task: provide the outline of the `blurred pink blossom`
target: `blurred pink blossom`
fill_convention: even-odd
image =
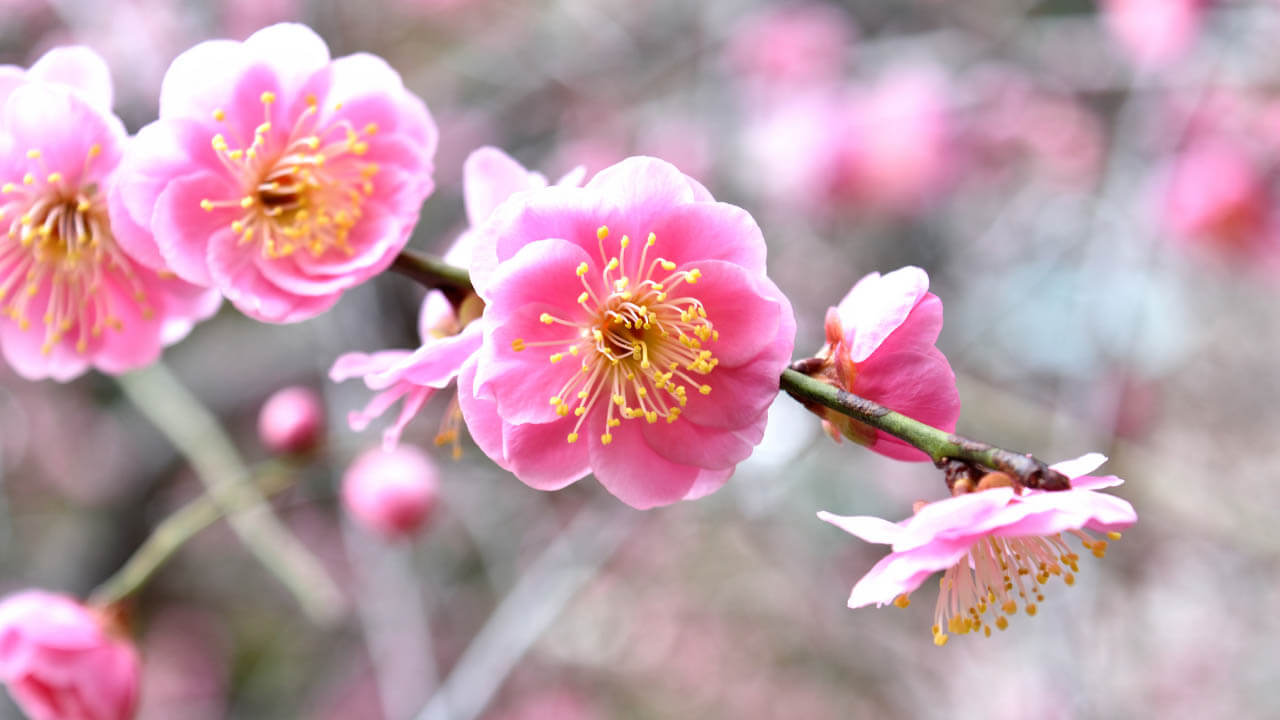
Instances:
[[[1172,162],[1164,185],[1163,216],[1168,226],[1177,236],[1188,240],[1218,244],[1226,248],[1245,250],[1254,247],[1266,230],[1271,202],[1264,173],[1255,160],[1255,154],[1221,136],[1201,140],[1184,149]]]
[[[355,459],[344,474],[342,486],[342,497],[345,508],[365,527],[387,538],[398,538],[411,535],[421,528],[436,504],[438,495],[438,478],[435,466],[421,450],[409,445],[400,445],[393,449],[374,448],[366,451]]]
[[[819,377],[838,386],[912,418],[950,432],[954,430],[961,409],[954,374],[945,356],[934,346],[944,321],[941,299],[928,291],[929,277],[922,269],[908,266],[884,275],[869,273],[855,285],[837,307],[829,308],[826,319],[826,343],[817,356],[827,361]],[[900,460],[922,461],[930,459],[925,453],[892,436],[823,407],[824,424],[836,440],[842,435],[879,453]]]
[[[482,326],[474,322],[482,308],[478,298],[469,295],[457,310],[441,291],[431,290],[424,299],[419,318],[419,333],[423,344],[416,351],[392,350],[370,354],[348,353],[338,358],[330,371],[330,377],[335,383],[360,376],[368,388],[377,392],[366,407],[349,415],[349,423],[353,430],[361,431],[401,398],[405,399],[396,421],[383,433],[384,448],[394,447],[405,427],[435,392],[452,383],[462,365],[480,347]],[[547,187],[547,180],[542,174],[528,170],[497,148],[483,147],[471,153],[464,165],[464,196],[469,226],[444,256],[445,262],[464,267],[469,265],[474,243],[474,228],[486,219],[507,198],[521,192]],[[448,413],[437,443],[454,443],[455,453],[459,450],[455,407]],[[580,184],[583,172],[575,170],[559,180],[558,184],[573,186]]]
[[[0,349],[12,367],[25,378],[72,379],[90,367],[116,374],[154,362],[163,347],[184,337],[196,321],[210,315],[218,306],[218,296],[143,266],[120,245],[120,226],[108,221],[107,194],[121,176],[116,172],[127,139],[122,124],[110,111],[112,89],[105,61],[86,48],[72,47],[51,50],[26,73],[14,67],[0,67],[0,219],[9,229],[0,241]]]
[[[322,438],[324,422],[324,410],[320,396],[314,389],[303,386],[290,386],[277,391],[270,396],[261,408],[258,419],[258,430],[259,438],[265,447],[276,453],[300,453],[314,448]]]
[[[1178,59],[1194,42],[1200,31],[1205,0],[1101,0],[1101,12],[1106,26],[1138,65],[1150,68],[1164,66]]]
[[[281,23],[255,33],[242,43],[223,40],[202,43],[180,55],[167,71],[160,97],[160,119],[142,129],[124,161],[121,184],[112,195],[112,218],[132,229],[120,238],[130,252],[157,269],[166,269],[191,282],[216,288],[246,314],[266,322],[294,322],[318,315],[336,302],[341,293],[385,269],[408,240],[423,200],[433,188],[431,173],[438,132],[425,104],[405,90],[398,74],[381,59],[363,53],[332,60],[322,39],[305,26]]]
[[[489,457],[535,489],[559,489],[592,472],[609,491],[633,507],[645,508],[703,496],[717,489],[760,440],[780,373],[790,358],[796,327],[790,304],[765,273],[765,243],[755,220],[740,208],[715,201],[704,187],[661,159],[634,156],[601,172],[582,188],[554,187],[518,195],[499,207],[478,230],[471,278],[486,306],[484,346],[459,374],[460,407],[473,438]]]
[[[740,21],[734,29],[726,50],[726,58],[730,69],[737,73],[749,93],[764,97],[795,92],[799,89],[832,86],[839,82],[856,33],[847,13],[832,5],[815,3],[793,3],[785,5],[770,6]]]
[[[981,483],[976,491],[931,503],[918,503],[914,516],[896,524],[871,516],[845,517],[819,511],[818,517],[868,542],[891,545],[892,552],[875,565],[854,587],[848,602],[850,608],[891,603],[905,608],[910,594],[935,572],[943,570],[933,629],[935,644],[944,645],[949,633],[991,632],[983,617],[990,608],[997,616],[994,624],[1003,631],[1021,600],[1028,615],[1034,615],[1043,596],[1040,588],[1053,576],[1060,576],[1068,586],[1073,584],[1078,559],[1060,535],[1065,532],[1077,536],[1085,548],[1102,558],[1108,542],[1091,537],[1085,530],[1106,534],[1110,540],[1119,539],[1118,531],[1132,525],[1138,518],[1128,501],[1094,491],[1123,483],[1119,478],[1084,476],[1105,462],[1105,456],[1095,453],[1051,466],[1072,479],[1071,490],[1052,492],[1016,489],[1006,483],[985,489]]]
[[[28,590],[5,598],[0,604],[0,678],[8,687],[15,701],[32,720],[131,720],[137,702],[139,670],[138,655],[132,643],[116,634],[104,617],[69,597],[37,590]]]

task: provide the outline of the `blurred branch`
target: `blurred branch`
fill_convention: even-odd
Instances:
[[[210,495],[205,494],[188,503],[162,521],[119,570],[97,587],[90,596],[90,602],[100,607],[120,602],[141,589],[172,555],[196,535],[223,517],[223,510]],[[264,496],[268,498],[294,485],[295,475],[280,468],[273,468],[262,474],[255,493],[251,484],[243,483],[231,489],[228,494],[231,514],[258,506]]]
[[[789,368],[781,375],[781,388],[794,398],[807,405],[814,404],[822,405],[896,437],[925,452],[940,468],[950,461],[959,460],[1002,471],[1014,477],[1025,487],[1052,490],[1069,490],[1069,479],[1036,458],[965,438],[933,427],[891,410],[881,405]]]
[[[266,504],[266,498],[248,479],[250,474],[234,445],[214,416],[160,361],[147,368],[117,377],[125,394],[187,459],[205,486],[208,495],[249,550],[289,589],[312,620],[325,625],[340,617],[343,602],[341,593],[319,562],[280,522]],[[249,511],[242,508],[245,504],[253,506]]]
[[[558,616],[579,590],[589,582],[627,536],[640,515],[608,495],[600,494],[582,509],[520,578],[469,645],[443,684],[415,720],[473,720],[485,709],[518,661]]]

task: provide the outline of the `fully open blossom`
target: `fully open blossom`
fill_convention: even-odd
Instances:
[[[761,439],[768,406],[778,391],[778,377],[790,358],[796,327],[790,304],[765,273],[765,243],[756,222],[743,209],[715,201],[704,187],[661,160],[635,156],[601,172],[582,188],[552,187],[508,199],[479,230],[471,277],[485,303],[483,348],[459,375],[460,404],[471,436],[492,459],[534,488],[556,490],[593,471],[603,485],[625,502],[640,509],[704,495],[718,488]]]
[[[103,617],[69,597],[36,590],[28,590],[8,597],[0,603],[0,678],[8,687],[13,698],[31,720],[128,720],[132,718],[138,695],[139,659],[132,642],[116,635]]]
[[[837,306],[829,309],[826,318],[826,344],[817,356],[827,361],[818,376],[826,381],[917,420],[948,431],[954,431],[960,407],[955,377],[946,358],[934,345],[942,327],[943,309],[940,298],[928,291],[929,278],[923,269],[907,266],[883,276],[876,272],[863,277]],[[824,407],[819,412],[835,438],[837,432],[881,454],[901,460],[928,460],[926,454],[901,440]]]
[[[110,112],[111,86],[105,63],[86,48],[60,48],[49,52],[26,73],[10,67],[0,69],[0,227],[7,229],[0,240],[0,349],[11,366],[23,377],[68,380],[91,366],[113,374],[146,365],[158,357],[162,347],[184,337],[196,321],[213,313],[219,297],[141,264],[121,247],[118,226],[108,220],[107,195],[120,176],[117,169],[128,138],[120,121]]]
[[[338,358],[330,372],[331,379],[337,382],[360,376],[375,395],[364,409],[350,413],[349,422],[353,430],[360,431],[403,397],[404,402],[396,420],[384,433],[384,448],[395,447],[404,428],[434,393],[452,383],[463,363],[479,349],[481,325],[475,325],[483,305],[475,295],[469,295],[456,309],[442,291],[432,289],[425,298],[419,315],[419,332],[422,344],[417,351],[391,350],[372,353],[349,353]],[[501,203],[516,193],[546,187],[548,182],[542,174],[528,170],[496,147],[482,147],[472,152],[464,164],[464,197],[469,226],[443,257],[451,265],[468,266],[473,252],[474,230]],[[453,444],[456,457],[459,452],[458,433],[459,419],[455,403],[447,413],[436,442]],[[576,186],[582,182],[583,171],[579,168],[560,179],[557,185]]]
[[[1108,542],[1086,532],[1103,533],[1111,541],[1119,538],[1118,532],[1137,521],[1136,514],[1128,501],[1095,491],[1123,483],[1118,477],[1086,477],[1107,459],[1095,453],[1051,466],[1072,479],[1070,491],[1017,490],[1007,484],[986,488],[940,501],[918,505],[915,515],[897,524],[871,516],[842,517],[826,512],[817,513],[821,519],[869,542],[892,545],[892,552],[880,561],[854,586],[848,602],[849,607],[892,603],[905,608],[908,598],[932,573],[943,570],[933,629],[935,644],[944,644],[949,633],[963,634],[971,631],[991,634],[986,613],[995,614],[994,624],[1003,631],[1021,602],[1027,615],[1035,615],[1048,579],[1057,575],[1068,585],[1074,584],[1079,559],[1062,537],[1064,533],[1077,536],[1084,548],[1097,557],[1104,556]]]
[[[345,508],[363,525],[387,538],[405,537],[419,529],[436,504],[438,495],[438,474],[433,463],[421,450],[409,445],[402,445],[393,449],[373,448],[358,456],[343,475],[342,497]]]
[[[386,268],[407,241],[423,201],[432,189],[431,170],[437,139],[436,127],[424,103],[406,91],[398,74],[379,58],[361,53],[332,60],[323,41],[303,25],[281,24],[262,29],[242,43],[223,40],[202,43],[175,58],[162,83],[159,119],[142,130],[124,161],[123,181],[111,197],[112,218],[131,230],[120,235],[128,251],[158,269],[166,269],[189,282],[216,288],[246,314],[267,322],[290,322],[309,318],[329,308],[342,292]]]

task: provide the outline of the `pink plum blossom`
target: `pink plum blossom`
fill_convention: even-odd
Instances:
[[[424,103],[406,91],[398,74],[377,56],[357,54],[331,60],[324,42],[304,25],[280,24],[260,30],[241,43],[224,40],[204,42],[176,57],[162,82],[159,119],[142,130],[124,160],[123,181],[111,195],[111,216],[125,228],[120,237],[127,250],[156,269],[165,269],[190,282],[216,288],[249,316],[268,322],[294,322],[314,316],[333,306],[343,291],[386,269],[407,241],[423,201],[433,188],[431,173],[438,131]]]
[[[299,453],[315,448],[323,435],[324,413],[322,400],[314,389],[303,386],[290,386],[277,391],[268,398],[260,411],[258,419],[258,434],[263,445],[273,452],[288,453]]]
[[[738,74],[750,93],[765,97],[807,88],[836,85],[840,80],[846,57],[853,43],[855,31],[846,13],[833,5],[813,3],[795,3],[769,7],[744,19],[733,30],[726,52],[729,67]]]
[[[795,322],[790,304],[765,273],[765,242],[753,218],[741,208],[715,201],[704,187],[663,160],[635,156],[602,171],[582,188],[554,187],[512,196],[478,230],[470,277],[485,303],[483,347],[459,374],[459,401],[471,436],[490,457],[534,489],[559,489],[592,472],[621,501],[641,509],[699,497],[717,489],[761,439],[770,405],[794,344]]]
[[[1194,241],[1214,243],[1231,248],[1246,249],[1258,242],[1265,233],[1268,220],[1270,201],[1264,170],[1258,167],[1251,152],[1224,137],[1199,141],[1186,149],[1172,162],[1165,182],[1162,214],[1171,230],[1179,237]]]
[[[1149,68],[1167,65],[1180,57],[1196,39],[1203,21],[1203,10],[1207,0],[1102,0],[1101,9],[1106,26],[1138,65]]]
[[[400,399],[404,400],[398,417],[383,435],[384,447],[389,449],[397,443],[404,428],[434,393],[452,383],[464,362],[479,350],[482,326],[474,323],[481,309],[478,297],[468,296],[457,310],[441,291],[433,290],[426,295],[419,317],[419,332],[423,345],[416,351],[390,350],[371,354],[349,353],[338,358],[330,372],[330,378],[336,382],[360,376],[368,388],[377,392],[366,408],[349,414],[349,423],[353,430],[361,431]],[[514,194],[546,187],[548,182],[542,174],[528,170],[496,147],[482,147],[472,152],[464,164],[464,196],[469,227],[444,256],[445,262],[460,266],[469,265],[474,243],[474,228],[484,221],[497,206]],[[447,412],[437,443],[453,443],[455,456],[460,452],[456,404]],[[571,172],[558,181],[557,185],[578,186],[584,173],[579,169]]]
[[[150,364],[160,355],[161,348],[184,337],[195,323],[216,311],[219,296],[151,268],[129,254],[121,239],[121,226],[109,220],[108,194],[121,176],[118,169],[128,139],[121,123],[110,111],[111,83],[104,61],[86,48],[52,49],[27,72],[0,67],[0,226],[8,228],[0,243],[0,349],[11,366],[24,378],[69,380],[91,367],[114,374]]]
[[[1123,483],[1119,478],[1085,476],[1107,460],[1102,454],[1093,453],[1051,466],[1071,478],[1072,489],[1063,491],[1018,490],[1006,484],[979,490],[932,503],[919,503],[913,516],[897,524],[871,516],[843,517],[820,511],[818,517],[868,542],[891,545],[893,551],[879,562],[854,586],[848,602],[850,608],[891,603],[905,608],[909,596],[934,572],[943,570],[933,629],[935,644],[945,644],[949,632],[959,634],[980,631],[991,634],[984,616],[989,609],[997,616],[993,624],[1003,631],[1020,600],[1028,615],[1034,615],[1043,598],[1042,587],[1053,576],[1060,576],[1067,585],[1074,584],[1079,558],[1064,541],[1062,533],[1074,534],[1096,558],[1104,555],[1108,543],[1085,532],[1104,533],[1111,541],[1119,538],[1118,532],[1136,522],[1136,514],[1128,501],[1095,491]]]
[[[954,374],[945,356],[934,346],[943,322],[942,300],[928,291],[929,278],[923,269],[907,266],[883,276],[876,272],[863,277],[837,306],[828,310],[826,321],[826,344],[817,356],[826,361],[819,377],[848,391],[920,421],[949,432],[955,429],[960,407]],[[858,422],[842,414],[823,408],[820,412],[834,438],[844,435],[876,452],[900,460],[924,461],[928,455],[899,439]]]
[[[5,598],[0,604],[0,678],[8,687],[14,699],[31,720],[128,720],[132,718],[138,695],[139,659],[132,643],[116,634],[105,618],[69,597],[37,590],[28,590]]]
[[[407,445],[401,445],[393,449],[373,448],[356,458],[343,476],[342,499],[347,510],[366,527],[387,538],[396,538],[410,535],[420,528],[437,502],[438,490],[438,477],[434,464],[420,449]]]

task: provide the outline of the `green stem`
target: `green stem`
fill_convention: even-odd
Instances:
[[[98,586],[90,596],[90,604],[103,607],[118,603],[139,591],[175,552],[196,535],[223,517],[223,509],[207,493],[188,503],[162,521],[119,570]],[[260,495],[270,497],[292,486],[296,478],[295,474],[278,470],[265,472],[257,484]],[[261,498],[258,493],[246,492],[243,486],[234,489],[229,498],[229,512],[236,513],[255,507]]]
[[[217,419],[160,361],[146,368],[119,376],[117,380],[126,396],[169,440],[187,460],[206,488],[206,494],[228,519],[230,526],[250,552],[288,588],[311,619],[319,624],[330,624],[340,617],[344,603],[341,592],[319,561],[281,522],[266,503],[262,494],[250,480],[250,474],[234,444]],[[252,508],[237,512],[245,496],[249,497]]]
[[[1008,473],[1026,487],[1053,490],[1069,489],[1069,479],[1036,458],[959,436],[925,424],[866,399],[792,369],[785,369],[781,377],[780,388],[805,405],[817,404],[832,409],[858,421],[894,436],[925,452],[937,465],[942,466],[951,460],[959,460]]]
[[[1001,471],[1009,474],[1025,487],[1052,490],[1069,489],[1069,479],[1034,457],[965,438],[933,427],[891,410],[874,402],[813,378],[795,369],[785,369],[780,380],[780,388],[805,405],[822,405],[896,437],[925,452],[940,467],[946,467],[949,472],[964,472],[965,468],[952,468],[948,464],[958,462]],[[457,291],[473,291],[467,271],[448,264],[437,258],[404,249],[391,267],[428,287]],[[815,360],[798,361],[793,367],[805,371]]]

